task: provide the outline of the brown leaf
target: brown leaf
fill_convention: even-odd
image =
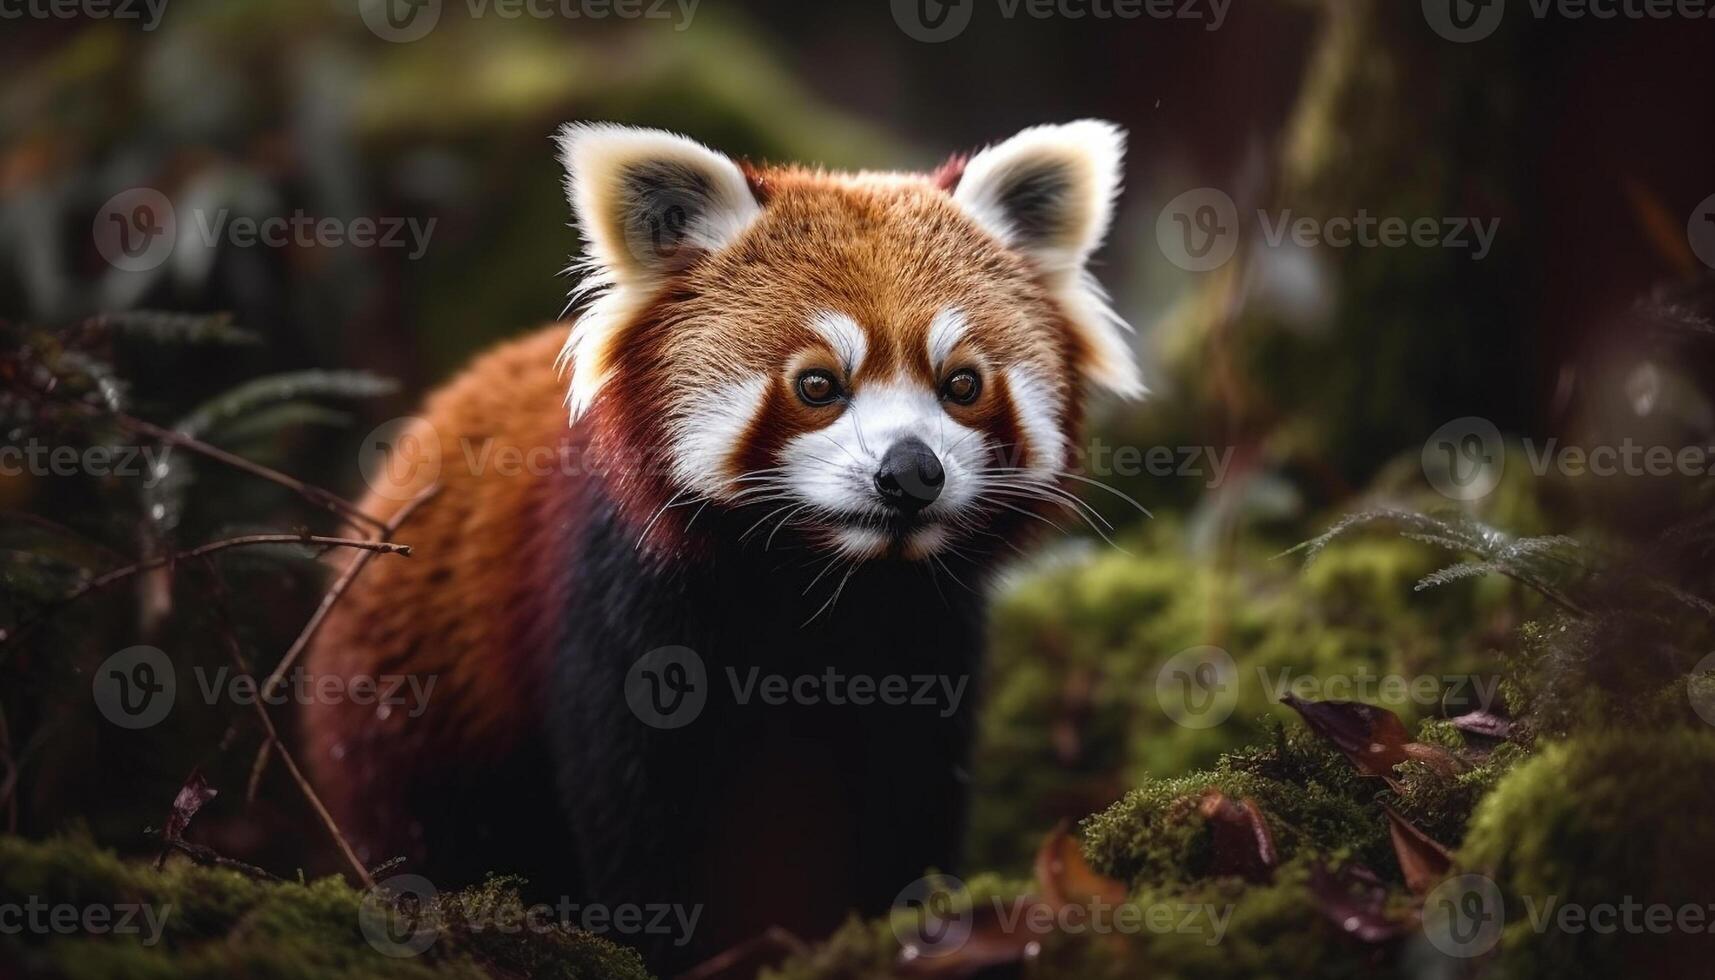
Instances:
[[[1099,874],[1085,861],[1078,842],[1067,833],[1063,824],[1048,835],[1038,850],[1034,865],[1035,876],[1044,899],[1051,907],[1058,909],[1071,905],[1087,905],[1098,899],[1113,906],[1127,901],[1129,890],[1123,883]]]
[[[172,808],[167,817],[161,835],[164,847],[156,859],[156,868],[164,867],[168,854],[184,843],[183,835],[193,817],[204,805],[218,795],[218,791],[209,785],[199,768],[193,770],[175,797]]]
[[[982,903],[963,914],[969,928],[958,922],[939,930],[934,938],[915,940],[904,944],[896,962],[896,975],[906,978],[966,978],[988,968],[1019,963],[1033,958],[1039,953],[1041,936],[1028,929],[1014,927],[1010,929],[992,904]],[[1031,908],[1042,903],[1033,897],[1019,898],[1022,916],[1029,916]]]
[[[1346,865],[1334,871],[1319,865],[1311,869],[1309,889],[1320,912],[1342,932],[1366,943],[1383,943],[1399,937],[1412,927],[1412,922],[1393,919],[1386,914],[1387,888],[1371,871],[1359,865]]]
[[[1359,771],[1370,776],[1391,777],[1393,767],[1408,758],[1406,747],[1410,739],[1403,724],[1397,716],[1387,709],[1351,701],[1308,701],[1289,694],[1281,698],[1282,702],[1297,711],[1313,731],[1333,744],[1348,757]]]
[[[203,806],[218,795],[218,791],[209,785],[199,768],[192,772],[176,796],[163,831],[163,840],[170,843],[182,840],[183,834],[192,819]]]
[[[1424,895],[1446,877],[1452,867],[1453,859],[1448,849],[1431,838],[1392,808],[1383,806],[1388,819],[1391,839],[1408,888],[1413,894]]]
[[[1250,799],[1234,800],[1214,787],[1208,787],[1199,801],[1199,811],[1211,828],[1213,857],[1209,873],[1216,875],[1235,875],[1253,883],[1265,883],[1271,880],[1278,858],[1271,832],[1259,807]]]

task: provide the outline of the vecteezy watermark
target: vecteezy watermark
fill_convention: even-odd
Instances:
[[[93,680],[93,696],[99,711],[110,722],[119,727],[134,730],[152,727],[165,719],[173,708],[177,693],[176,673],[170,658],[158,648],[140,645],[124,649],[110,656],[97,668]]]
[[[570,927],[595,935],[647,936],[662,937],[677,947],[691,942],[704,907],[669,903],[580,903],[563,896],[555,902],[525,905],[493,891],[485,897],[465,896],[455,904],[443,903],[433,883],[418,875],[399,875],[379,883],[365,895],[359,907],[359,928],[372,947],[390,957],[403,958],[425,953],[447,929],[456,928],[461,932],[507,935],[541,935]]]
[[[1224,25],[1233,0],[890,0],[896,24],[912,39],[927,43],[939,43],[958,37],[968,27],[978,4],[992,5],[1000,18],[1010,20],[1017,18],[1120,21],[1155,20],[1176,20],[1200,23],[1206,31],[1217,31]]]
[[[21,444],[0,446],[0,476],[66,477],[83,476],[106,478],[139,479],[144,488],[153,488],[165,477],[172,446],[142,446],[106,445],[79,447],[46,444],[32,437]]]
[[[767,672],[754,665],[741,668],[728,665],[721,670],[732,704],[738,707],[780,707],[790,705],[826,705],[834,707],[897,707],[930,708],[944,718],[957,713],[967,691],[969,677],[938,674],[851,674],[828,665],[819,672],[791,674]],[[703,659],[689,647],[671,646],[651,650],[637,660],[626,675],[624,696],[633,713],[646,724],[661,729],[675,729],[690,724],[703,712],[712,689]]]
[[[1272,668],[1259,665],[1254,670],[1256,689],[1276,704],[1289,695],[1312,701],[1359,701],[1377,706],[1432,709],[1456,706],[1462,711],[1488,709],[1500,704],[1500,677],[1463,674],[1412,674],[1371,672],[1301,672],[1290,666]],[[1235,709],[1246,683],[1231,654],[1217,646],[1196,646],[1176,653],[1160,665],[1155,678],[1155,697],[1164,714],[1177,725],[1193,729],[1207,729],[1226,722]]]
[[[1422,914],[1422,927],[1431,944],[1445,955],[1460,958],[1471,958],[1485,955],[1498,943],[1505,923],[1505,908],[1499,888],[1490,878],[1479,874],[1464,874],[1442,881],[1425,898]]]
[[[651,650],[634,662],[627,675],[624,694],[628,705],[637,718],[652,727],[665,730],[681,728],[696,720],[706,704],[710,692],[707,672],[701,657],[692,649],[681,646],[668,646]]]
[[[378,883],[365,894],[359,905],[358,915],[360,931],[373,948],[389,957],[404,958],[419,955],[431,947],[440,937],[441,923],[438,916],[439,892],[428,879],[415,875],[397,875]]]
[[[508,20],[528,19],[539,20],[658,20],[671,22],[675,31],[683,31],[690,26],[700,0],[463,0],[471,19],[490,16]],[[407,43],[424,38],[439,24],[445,0],[358,0],[358,11],[364,22],[377,37],[390,42]]]
[[[1560,895],[1517,895],[1518,899],[1512,919],[1538,934],[1657,935],[1715,933],[1715,903],[1691,903],[1643,902],[1628,894],[1599,902],[1566,902]],[[1482,957],[1496,946],[1508,921],[1507,908],[1498,884],[1484,874],[1467,873],[1443,881],[1425,897],[1421,924],[1430,943],[1447,955],[1462,958]]]
[[[1537,933],[1556,932],[1566,934],[1594,933],[1601,935],[1620,933],[1634,935],[1704,934],[1715,933],[1715,903],[1688,903],[1642,902],[1630,895],[1621,896],[1618,900],[1594,903],[1569,903],[1553,895],[1542,898],[1525,894],[1521,899],[1528,924]]]
[[[1498,427],[1492,422],[1481,417],[1470,416],[1448,421],[1437,429],[1426,441],[1420,455],[1421,465],[1426,478],[1439,493],[1453,500],[1470,501],[1485,497],[1495,489],[1504,474],[1505,450]]]
[[[1527,466],[1539,479],[1553,473],[1572,478],[1706,478],[1715,475],[1715,446],[1670,446],[1641,443],[1628,437],[1615,444],[1585,446],[1564,443],[1553,437],[1540,441],[1526,436],[1520,441]],[[1478,500],[1492,492],[1500,481],[1506,467],[1506,453],[1497,427],[1487,419],[1471,416],[1444,423],[1425,443],[1421,455],[1423,471],[1430,484],[1443,495],[1458,501]]]
[[[204,704],[250,706],[260,702],[275,706],[287,704],[350,704],[373,707],[382,719],[400,710],[415,719],[427,710],[437,679],[437,675],[353,675],[313,674],[300,668],[287,672],[280,683],[266,689],[255,677],[223,667],[211,669],[199,665],[192,668],[194,690]],[[138,730],[160,724],[169,716],[183,692],[170,656],[156,647],[134,646],[113,654],[96,670],[91,691],[98,709],[107,720],[123,729]]]
[[[1298,215],[1291,208],[1274,211],[1259,208],[1254,212],[1258,243],[1267,248],[1317,249],[1436,248],[1468,252],[1473,261],[1483,261],[1491,252],[1500,226],[1500,218],[1377,215],[1362,207],[1349,215],[1319,216]],[[1234,200],[1222,190],[1205,187],[1185,192],[1172,199],[1157,216],[1156,235],[1158,246],[1171,263],[1189,272],[1208,272],[1222,267],[1236,255],[1245,228]]]
[[[1223,938],[1235,906],[1206,903],[1152,903],[1112,902],[1098,896],[1085,901],[1048,904],[1029,896],[991,896],[983,903],[975,899],[962,879],[946,874],[934,874],[911,882],[896,896],[889,922],[906,960],[939,958],[955,954],[969,941],[979,911],[990,913],[985,928],[1011,935],[1048,936],[1053,934],[1100,935],[1179,934],[1202,936],[1205,945],[1216,946]]]
[[[1106,476],[1199,479],[1208,490],[1221,486],[1230,468],[1235,451],[1234,446],[1161,446],[1110,445],[1097,437],[1086,447],[1077,447],[1073,453],[1074,471],[1100,477]]]
[[[850,675],[829,666],[821,672],[790,675],[763,672],[754,666],[742,671],[730,666],[724,670],[736,704],[743,706],[757,704],[770,706],[827,704],[833,706],[933,707],[943,719],[956,713],[967,689],[969,677],[932,674]]]
[[[421,417],[407,416],[388,420],[370,431],[360,443],[358,454],[359,470],[372,492],[385,499],[400,502],[410,500],[437,482],[442,470],[441,436],[433,425]]]
[[[1710,653],[1700,660],[1687,677],[1687,687],[1689,699],[1694,711],[1705,723],[1715,726],[1715,653]]]
[[[675,447],[665,444],[655,447],[631,448],[595,444],[567,432],[552,441],[523,444],[489,436],[448,439],[427,419],[411,416],[392,419],[374,428],[358,445],[358,467],[370,490],[389,500],[407,501],[435,482],[446,467],[459,467],[462,474],[508,478],[593,477],[640,477],[653,480],[670,478],[676,465]],[[1116,444],[1097,438],[1071,449],[1070,469],[1094,477],[1134,477],[1195,479],[1211,490],[1222,485],[1232,466],[1236,446]],[[1024,448],[1010,445],[996,447],[990,454],[991,465],[1001,468],[1024,464]]]
[[[1290,695],[1306,701],[1359,701],[1376,706],[1397,707],[1412,706],[1429,709],[1456,703],[1462,708],[1486,710],[1500,705],[1500,677],[1463,674],[1427,674],[1411,676],[1397,673],[1344,673],[1326,674],[1298,673],[1288,666],[1272,670],[1259,666],[1256,671],[1259,682],[1277,704]]]
[[[1715,270],[1715,193],[1701,202],[1694,211],[1688,223],[1688,238],[1694,254],[1708,267]]]
[[[143,31],[152,31],[158,27],[167,7],[168,0],[0,0],[0,20],[39,19],[70,19],[110,20],[118,22],[137,22]]]
[[[91,227],[97,250],[110,265],[123,271],[148,271],[166,262],[181,241],[195,241],[210,249],[225,244],[231,247],[408,249],[406,258],[414,262],[425,254],[438,218],[360,216],[348,219],[312,216],[299,209],[289,215],[271,216],[234,215],[230,208],[192,208],[184,221],[168,198],[159,191],[148,187],[126,190],[109,199],[98,211]]]
[[[417,718],[427,710],[439,676],[407,674],[353,675],[315,674],[300,668],[287,671],[280,683],[266,688],[252,675],[235,672],[224,666],[210,670],[199,665],[192,670],[200,694],[207,705],[228,703],[248,707],[259,702],[274,706],[291,704],[311,705],[349,704],[374,707],[383,720],[402,709],[409,718]]]
[[[173,908],[172,904],[127,903],[93,904],[51,903],[37,896],[29,896],[22,901],[0,902],[0,935],[12,936],[31,934],[48,936],[95,935],[141,936],[141,946],[152,947],[158,944]]]
[[[1527,0],[1521,8],[1515,1],[1515,9],[1522,9],[1538,21],[1555,17],[1571,21],[1590,20],[1610,21],[1622,20],[1715,19],[1715,0]],[[1506,14],[1508,0],[1421,0],[1424,16],[1431,28],[1444,39],[1460,43],[1480,41],[1490,36],[1498,29]]]
[[[1158,669],[1155,685],[1156,698],[1164,713],[1177,724],[1190,729],[1207,729],[1221,724],[1231,716],[1239,696],[1239,673],[1233,657],[1224,649],[1213,646],[1196,646],[1175,653]]]

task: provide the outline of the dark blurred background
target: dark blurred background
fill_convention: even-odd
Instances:
[[[356,442],[492,342],[562,316],[572,282],[562,273],[577,247],[548,137],[566,120],[607,120],[679,130],[736,155],[855,168],[924,169],[1034,123],[1103,116],[1130,130],[1126,193],[1098,272],[1131,323],[1154,397],[1139,405],[1100,404],[1093,436],[1117,445],[1232,448],[1232,469],[1221,482],[1123,473],[1113,481],[1157,513],[1157,528],[1136,539],[1212,562],[1236,550],[1279,551],[1360,494],[1422,487],[1421,449],[1444,422],[1482,416],[1509,437],[1617,440],[1637,431],[1674,445],[1712,444],[1709,349],[1662,339],[1637,304],[1702,289],[1715,255],[1692,234],[1715,192],[1715,19],[1536,17],[1518,1],[1491,35],[1462,44],[1441,35],[1416,0],[1235,0],[1217,25],[1208,2],[1190,2],[1191,18],[1007,15],[999,0],[948,5],[970,23],[947,41],[922,41],[908,3],[701,0],[692,7],[642,2],[663,16],[563,16],[502,16],[504,7],[447,0],[423,37],[394,41],[355,0],[167,0],[156,21],[50,14],[7,0],[0,46],[0,313],[11,346],[102,326],[117,374],[101,395],[136,417],[178,428],[347,496],[362,492]],[[95,599],[0,651],[0,698],[23,773],[13,827],[43,834],[80,822],[119,847],[136,848],[192,765],[207,764],[238,794],[252,753],[221,748],[235,722],[231,710],[183,711],[144,740],[91,722],[87,672],[112,651],[143,641],[221,662],[196,611],[215,601],[207,582],[165,578]],[[330,523],[282,489],[209,466],[185,464],[160,491],[120,479],[0,476],[8,559],[5,625],[16,627],[65,586],[64,570],[163,553],[241,529]],[[1493,248],[1276,248],[1249,214],[1356,215],[1498,220]],[[315,603],[325,579],[301,554],[264,552],[223,561],[224,587],[249,602],[236,631],[258,658],[277,657]],[[1187,271],[1157,237],[1168,203],[1200,187],[1225,193],[1240,214],[1237,257],[1213,271]],[[211,817],[231,853],[335,866],[306,833],[299,802],[271,771],[260,810]],[[217,216],[407,222],[401,246],[204,240],[194,225]],[[1525,531],[1565,526],[1602,509],[1643,530],[1659,522],[1651,484],[1562,500],[1550,488],[1483,503]],[[170,254],[147,269],[116,266],[101,238],[134,217],[140,188],[169,201],[179,226]],[[94,319],[131,311],[226,316],[195,342],[161,342],[131,321]],[[1099,493],[1089,500],[1130,534],[1138,517]],[[226,401],[243,382],[287,372],[283,387]],[[1113,796],[1109,784],[1053,807],[1076,814]]]

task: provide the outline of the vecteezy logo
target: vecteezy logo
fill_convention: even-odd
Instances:
[[[912,881],[895,898],[890,924],[907,960],[945,956],[956,952],[965,945],[971,934],[973,923],[972,905],[966,884],[954,875],[934,874]]]
[[[1444,881],[1426,896],[1423,912],[1422,926],[1431,944],[1447,956],[1470,958],[1485,955],[1499,942],[1504,924],[1504,906],[1498,886],[1488,877],[1478,874],[1464,874]]]
[[[1200,188],[1181,194],[1168,203],[1157,218],[1156,237],[1163,254],[1177,267],[1192,272],[1207,272],[1218,268],[1230,260],[1236,252],[1239,238],[1239,220],[1236,206],[1230,196],[1215,188]]]
[[[1715,194],[1702,201],[1694,211],[1688,225],[1688,236],[1692,250],[1703,263],[1715,270]]]
[[[419,955],[433,945],[440,933],[437,904],[438,892],[431,882],[417,875],[399,875],[379,883],[366,893],[360,904],[358,913],[360,929],[371,946],[388,957],[402,958]]]
[[[132,730],[149,728],[163,721],[173,708],[176,698],[176,674],[170,658],[160,649],[148,646],[134,646],[115,653],[104,661],[96,671],[92,687],[95,703],[104,717],[117,726]]]
[[[1711,653],[1703,658],[1692,670],[1687,679],[1689,697],[1694,711],[1707,723],[1715,727],[1715,653]]]
[[[370,31],[387,42],[406,43],[423,38],[437,25],[442,9],[442,0],[359,0],[359,13]]]
[[[707,701],[709,682],[702,659],[695,651],[683,646],[667,646],[648,651],[633,664],[626,678],[625,698],[634,715],[646,724],[659,729],[676,729],[689,724],[700,715]]]
[[[1434,489],[1451,500],[1464,501],[1481,499],[1493,491],[1504,474],[1505,460],[1504,448],[1498,428],[1490,420],[1473,416],[1453,420],[1440,427],[1425,443],[1421,456],[1423,472]]]
[[[1162,665],[1156,677],[1156,697],[1164,713],[1177,724],[1190,729],[1206,729],[1221,724],[1232,714],[1238,699],[1238,672],[1236,662],[1224,649],[1212,646],[1199,646],[1177,652]]]
[[[671,186],[648,190],[645,194],[643,205],[627,223],[625,233],[628,247],[636,258],[648,266],[679,272],[687,268],[701,254],[692,217],[703,209],[703,204],[697,193]]]
[[[367,484],[378,496],[395,501],[410,500],[434,484],[440,475],[442,463],[441,445],[438,432],[428,421],[419,417],[407,416],[385,422],[370,432],[359,446],[359,467]]]
[[[176,240],[176,216],[171,202],[160,191],[144,187],[124,191],[109,199],[96,214],[92,230],[98,252],[112,267],[128,272],[146,271],[160,266],[172,253]]]
[[[975,0],[890,0],[895,23],[912,39],[926,43],[938,43],[950,40],[962,34],[971,21]]]
[[[1424,16],[1431,28],[1444,39],[1458,43],[1469,43],[1488,38],[1499,26],[1505,14],[1505,0],[1422,0]]]

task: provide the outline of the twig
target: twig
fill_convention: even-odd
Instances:
[[[390,544],[388,540],[420,506],[439,492],[441,486],[437,484],[428,488],[405,504],[390,520],[380,526],[379,536],[351,562],[339,578],[323,597],[317,609],[281,660],[269,676],[262,690],[265,698],[273,693],[320,628],[330,610],[376,553],[399,550],[408,555],[410,546]]]
[[[191,549],[135,563],[103,574],[90,580],[54,602],[53,607],[67,605],[89,594],[141,573],[180,562],[201,558],[213,553],[231,548],[273,544],[305,544],[324,547],[343,547],[357,549],[368,554],[389,553],[410,556],[410,546],[379,541],[351,539],[296,533],[261,533],[209,542]],[[0,645],[9,644],[47,618],[48,612],[43,612],[10,632],[0,630]]]
[[[293,668],[317,633],[331,610],[377,552],[370,550],[358,554],[324,595],[316,610],[261,687],[261,700],[265,701],[274,696],[284,681],[285,675]],[[418,507],[436,495],[441,486],[437,484],[426,489],[406,503],[381,527],[376,543],[386,542],[410,517]],[[258,750],[247,789],[247,803],[255,801],[271,747],[265,742]]]
[[[177,446],[282,486],[346,519],[349,523],[366,525],[378,529],[384,526],[383,522],[366,513],[354,504],[332,493],[179,432],[159,426],[117,411],[111,415],[121,426],[150,436],[162,442]]]
[[[211,848],[180,839],[166,840],[163,834],[163,842],[169,849],[176,850],[186,855],[199,864],[234,870],[252,877],[271,882],[282,882],[280,878],[259,867],[221,855]]]
[[[266,742],[273,744],[287,770],[365,888],[373,888],[375,883],[370,873],[285,746],[268,712],[265,699],[254,698],[251,705],[264,729]],[[250,674],[250,668],[243,655],[222,602],[211,603],[222,624],[222,634],[230,657],[237,668],[246,675]]]

